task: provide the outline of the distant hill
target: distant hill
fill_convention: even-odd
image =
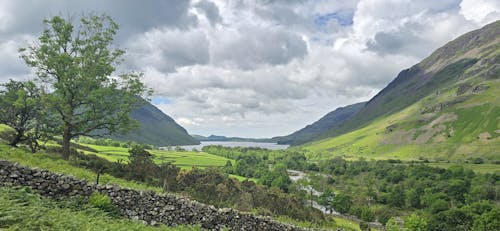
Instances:
[[[313,140],[323,133],[340,125],[347,120],[357,113],[363,107],[366,102],[349,105],[344,107],[340,107],[333,111],[328,113],[317,121],[312,124],[305,127],[287,136],[275,137],[271,139],[280,144],[285,144],[296,145],[305,143]]]
[[[340,125],[324,133],[313,142],[306,145],[310,150],[327,151],[335,155],[360,155],[368,157],[405,157],[409,158],[426,157],[463,160],[473,157],[482,157],[492,160],[500,160],[498,149],[500,145],[500,20],[484,27],[461,36],[437,50],[421,62],[408,69],[401,71],[395,79],[374,97],[357,113]]]
[[[230,137],[215,135],[211,135],[207,137],[199,135],[192,135],[192,137],[199,141],[214,141],[241,142],[276,142],[272,140],[267,138],[248,138],[234,137]]]
[[[156,146],[165,146],[188,145],[199,144],[199,141],[190,136],[185,129],[178,124],[170,117],[157,108],[155,106],[144,100],[144,104],[139,108],[132,111],[130,115],[131,117],[139,122],[139,128],[135,129],[124,135],[115,135],[110,138],[120,140],[133,141],[141,143],[152,144]]]

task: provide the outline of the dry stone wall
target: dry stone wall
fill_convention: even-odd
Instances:
[[[129,189],[111,185],[95,185],[68,175],[53,173],[46,170],[34,169],[26,167],[7,161],[0,160],[0,186],[26,186],[38,191],[41,195],[52,198],[58,198],[78,196],[89,197],[93,192],[98,192],[109,196],[122,215],[128,218],[141,221],[151,225],[165,224],[169,226],[184,225],[201,225],[204,229],[219,230],[225,228],[232,230],[274,230],[287,231],[304,230],[297,227],[277,222],[267,217],[263,217],[250,214],[242,213],[232,209],[220,209],[173,195],[160,195],[151,191],[141,191]]]

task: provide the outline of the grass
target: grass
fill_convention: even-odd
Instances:
[[[188,170],[194,167],[200,168],[225,166],[227,161],[231,161],[233,165],[235,161],[219,156],[210,154],[205,152],[183,151],[152,150],[147,150],[155,156],[155,162],[158,164],[165,162],[169,162],[183,169]],[[128,148],[118,147],[104,146],[85,144],[80,144],[89,147],[98,151],[97,153],[86,151],[82,151],[87,154],[94,154],[110,161],[116,161],[120,160],[124,161],[128,161]],[[257,179],[253,178],[247,178],[242,176],[230,174],[230,176],[240,181],[243,181],[247,179],[251,181],[257,182]]]
[[[0,230],[100,230],[175,230],[179,231],[190,230],[199,230],[199,227],[191,227],[185,226],[172,228],[165,226],[154,227],[145,225],[139,222],[133,221],[123,218],[110,217],[106,212],[73,199],[69,199],[64,201],[56,201],[45,198],[33,193],[27,188],[12,188],[0,187]]]
[[[96,174],[92,171],[74,166],[63,160],[58,156],[46,153],[42,151],[38,153],[34,154],[20,148],[14,148],[5,144],[0,144],[0,159],[3,159],[20,163],[20,164],[28,167],[45,169],[53,172],[75,176],[77,178],[86,180],[92,183],[96,178]],[[161,189],[156,187],[152,187],[145,184],[117,178],[107,174],[100,175],[100,183],[105,184],[115,184],[124,187],[142,190],[151,190],[161,192]]]
[[[421,110],[426,107],[456,100],[456,87],[452,86],[440,90],[440,94],[431,94],[418,102],[394,114],[380,118],[357,130],[338,136],[308,143],[301,147],[309,152],[308,157],[313,160],[320,160],[330,158],[334,156],[342,156],[346,158],[389,159],[416,160],[421,157],[433,160],[449,160],[454,162],[467,159],[471,157],[480,157],[488,161],[496,161],[500,160],[498,149],[500,143],[500,101],[495,100],[500,93],[500,80],[479,81],[490,88],[478,94],[469,94],[464,101],[449,106],[438,112],[422,114]],[[439,123],[432,123],[442,116],[447,116],[451,117],[456,116],[455,120],[450,120]],[[478,139],[479,134],[487,132],[492,136],[488,139]],[[427,134],[428,138],[418,143],[417,137],[426,135],[425,133],[434,129],[434,131]],[[386,128],[392,125],[398,126],[392,132],[388,132]]]
[[[500,173],[500,165],[496,164],[481,164],[461,163],[430,163],[427,165],[434,167],[438,167],[447,169],[449,167],[458,165],[462,166],[467,169],[470,169],[477,173],[483,173],[481,174],[488,173],[496,173],[494,172]]]
[[[182,151],[153,150],[152,150],[148,150],[154,157],[155,162],[158,163],[169,162],[175,165],[184,169],[190,169],[193,167],[205,168],[206,167],[220,167],[225,165],[229,159],[222,157],[210,154],[204,152]],[[127,161],[129,153],[128,152],[129,148],[118,147],[104,146],[85,144],[80,144],[89,147],[98,151],[97,153],[86,151],[83,153],[90,154],[95,154],[98,156],[105,158],[110,161],[119,161],[117,160]]]
[[[322,224],[312,224],[309,222],[303,222],[295,220],[293,220],[287,217],[280,217],[279,216],[278,221],[295,225],[300,227],[307,228],[319,229],[322,230],[322,229],[333,230],[339,229],[347,231],[360,231],[359,223],[356,222],[351,220],[347,219],[341,217],[331,216],[331,220],[328,221]],[[380,231],[377,229],[371,228],[371,230],[376,231]]]

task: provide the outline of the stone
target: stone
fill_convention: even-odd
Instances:
[[[218,209],[213,206],[207,205],[172,195],[159,195],[152,191],[141,191],[130,189],[124,189],[116,185],[97,185],[79,180],[71,176],[67,176],[62,174],[56,174],[43,170],[31,169],[6,161],[0,160],[0,185],[8,186],[13,185],[18,185],[29,186],[37,190],[42,195],[53,198],[57,198],[75,196],[89,196],[94,192],[99,192],[108,195],[123,216],[139,221],[145,224],[156,225],[164,224],[168,226],[185,225],[200,225],[205,228],[212,230],[219,230],[223,229],[236,230],[306,230],[297,227],[273,221],[268,218],[242,213],[229,208]]]

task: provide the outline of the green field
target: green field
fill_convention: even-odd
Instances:
[[[175,165],[184,169],[190,169],[193,167],[198,167],[202,168],[209,167],[217,167],[224,166],[229,159],[222,157],[214,155],[209,154],[204,152],[182,151],[151,150],[147,150],[154,156],[155,163],[160,163],[169,162]],[[87,151],[83,151],[87,154],[91,153],[104,158],[110,161],[119,161],[117,160],[127,161],[129,153],[128,152],[129,148],[118,147],[104,146],[85,144],[80,144],[89,147],[98,151],[97,153]]]
[[[428,165],[435,167],[445,168],[446,169],[452,166],[458,166],[456,165],[462,166],[466,169],[470,169],[476,172],[477,173],[496,173],[494,172],[500,173],[500,165],[496,164],[480,164],[460,163],[429,163]]]

